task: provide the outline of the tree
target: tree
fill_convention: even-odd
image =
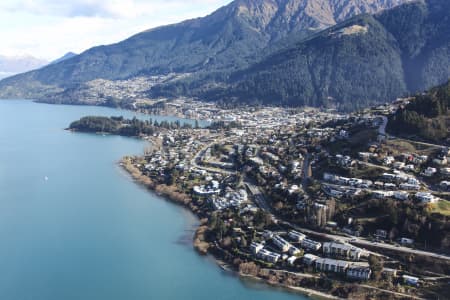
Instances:
[[[371,254],[370,253],[369,260],[369,265],[373,273],[373,277],[375,281],[379,281],[381,277],[382,269],[383,271],[384,262],[382,258],[378,256]]]
[[[247,247],[248,244],[246,238],[243,236],[242,235],[240,243],[243,248]]]
[[[256,213],[254,217],[254,222],[256,227],[261,228],[263,228],[271,224],[272,224],[272,219],[270,214],[260,209],[256,212]]]

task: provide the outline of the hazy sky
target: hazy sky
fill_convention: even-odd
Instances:
[[[57,58],[70,51],[79,53],[93,46],[113,43],[124,39],[138,32],[158,26],[206,15],[218,8],[231,2],[231,0],[0,0],[0,55],[31,55],[49,60]]]

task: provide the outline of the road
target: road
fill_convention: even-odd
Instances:
[[[305,158],[303,164],[303,168],[302,173],[303,171],[302,178],[302,182],[303,190],[306,190],[308,184],[309,174],[309,170],[311,162],[311,154],[308,153]]]
[[[298,231],[300,231],[306,234],[314,235],[331,240],[338,241],[338,242],[352,244],[363,248],[366,247],[376,247],[381,249],[410,254],[432,257],[438,259],[445,260],[450,262],[450,257],[446,255],[443,255],[431,252],[413,249],[405,247],[382,243],[370,241],[364,238],[358,237],[350,237],[330,234],[322,233],[315,232],[315,231],[303,228],[291,223],[283,221],[278,224],[284,223],[288,225]]]
[[[308,235],[318,236],[324,239],[335,241],[346,244],[351,244],[360,247],[375,247],[386,250],[422,256],[426,256],[438,259],[445,260],[450,262],[450,258],[449,256],[421,250],[413,249],[405,247],[370,241],[361,237],[351,237],[333,234],[322,233],[312,230],[304,228],[292,223],[278,219],[273,214],[269,204],[268,205],[267,200],[261,191],[259,187],[246,180],[245,183],[249,191],[254,197],[256,205],[272,215],[274,220],[277,220],[278,224],[287,226]]]
[[[224,169],[208,167],[204,166],[198,164],[197,161],[201,160],[201,158],[204,154],[207,149],[211,147],[215,144],[220,142],[223,140],[217,139],[216,139],[211,142],[200,149],[193,157],[190,162],[191,166],[192,166],[198,169],[207,171],[212,173],[216,173],[228,176],[229,175],[233,175],[237,173],[233,171],[224,170]]]
[[[259,187],[250,182],[250,179],[246,178],[244,182],[254,199],[256,205],[263,210],[273,215],[270,205],[267,203],[267,199],[261,191]]]
[[[414,295],[410,294],[401,293],[379,288],[365,284],[358,284],[361,286],[365,288],[379,291],[404,298],[405,299],[411,299],[424,300],[424,298],[418,297]]]
[[[379,128],[378,131],[379,135],[386,136],[386,129],[388,122],[388,118],[385,116],[381,116],[382,122],[382,123]]]

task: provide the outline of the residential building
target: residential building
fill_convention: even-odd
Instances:
[[[303,256],[303,263],[309,266],[310,265],[314,264],[317,259],[319,259],[319,257],[315,255],[311,254],[308,253]]]
[[[413,239],[405,238],[404,237],[400,239],[400,243],[403,245],[412,245],[414,244],[414,240]]]
[[[293,256],[296,256],[301,254],[301,250],[300,250],[296,247],[292,245],[291,245],[288,250],[288,253]]]
[[[395,191],[394,194],[394,198],[398,200],[408,200],[409,198],[409,193],[404,191]]]
[[[293,266],[294,265],[298,258],[299,257],[294,256],[290,256],[292,257],[289,257],[287,261],[288,261],[289,265]]]
[[[405,163],[403,162],[395,162],[392,164],[393,168],[398,169],[403,169],[405,167]]]
[[[262,235],[264,239],[272,239],[274,235],[272,231],[266,230],[265,229]]]
[[[441,168],[440,171],[442,175],[446,176],[450,176],[450,168]]]
[[[288,235],[290,239],[296,242],[300,242],[307,237],[303,234],[299,232],[293,230],[289,232]]]
[[[331,272],[340,273],[344,274],[349,266],[349,263],[345,261],[332,259],[324,258],[317,258],[315,262],[315,266],[317,270],[325,272]]]
[[[417,286],[419,282],[419,278],[407,275],[403,275],[402,277],[405,284],[411,285],[413,286]]]
[[[450,190],[450,181],[442,181],[440,184],[441,189],[449,191],[447,190]]]
[[[310,250],[314,250],[316,251],[320,249],[322,245],[321,244],[320,242],[317,242],[307,238],[306,238],[302,240],[301,245],[302,247]]]
[[[252,242],[250,246],[250,248],[253,254],[256,255],[264,248],[264,245],[259,243],[253,242]]]
[[[354,265],[350,265],[347,270],[346,274],[347,278],[359,280],[369,280],[372,273],[372,272],[369,266]]]
[[[397,271],[396,269],[388,268],[383,268],[382,273],[388,276],[391,276],[392,278],[397,277]]]
[[[220,193],[220,189],[214,185],[215,186],[194,186],[193,188],[194,194],[201,196],[206,196],[210,195],[219,194]]]
[[[330,256],[338,256],[348,258],[354,260],[358,260],[360,259],[362,254],[363,254],[363,250],[361,249],[348,244],[339,243],[335,242],[325,242],[322,247],[323,251],[324,254]]]
[[[386,239],[387,237],[387,231],[382,229],[377,229],[376,232],[375,236],[380,239]]]
[[[420,185],[417,184],[403,183],[401,184],[400,185],[400,189],[405,190],[420,190]]]
[[[426,192],[417,192],[415,195],[416,198],[423,203],[436,203],[439,199],[431,194],[432,193]]]
[[[258,257],[268,262],[273,263],[277,263],[281,256],[281,255],[274,252],[269,251],[265,249],[261,249],[258,253]]]
[[[278,235],[274,235],[272,239],[273,243],[283,252],[288,252],[290,247],[291,247],[291,244],[284,239],[282,238]]]
[[[444,166],[448,164],[448,161],[446,157],[445,156],[441,158],[435,158],[433,161],[433,163],[440,166]]]
[[[391,197],[395,194],[394,193],[393,191],[373,191],[372,194],[375,198],[380,199],[384,199],[390,197]]]
[[[436,174],[437,170],[436,168],[429,167],[425,170],[424,170],[422,174],[425,176],[430,177]]]

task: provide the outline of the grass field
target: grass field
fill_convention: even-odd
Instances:
[[[438,213],[446,216],[450,216],[450,201],[444,200],[442,200],[438,202],[438,203],[430,205],[430,212],[433,213]]]

